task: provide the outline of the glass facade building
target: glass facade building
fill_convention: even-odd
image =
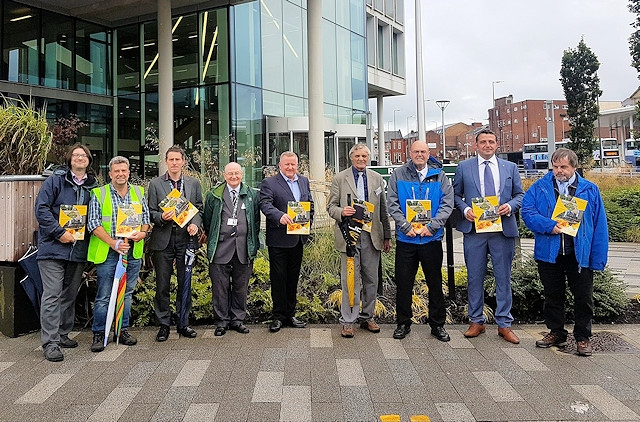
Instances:
[[[275,164],[279,153],[292,148],[304,159],[309,159],[308,136],[308,69],[307,24],[307,0],[258,0],[249,2],[230,2],[216,9],[172,10],[173,82],[173,140],[188,152],[190,164],[199,171],[215,172],[231,160],[244,165],[246,182],[255,187],[262,178],[263,166]],[[104,176],[108,161],[114,154],[129,157],[135,174],[147,178],[158,174],[158,43],[158,21],[135,18],[135,23],[104,25],[12,1],[2,0],[0,42],[3,54],[0,82],[0,92],[9,98],[18,96],[39,106],[45,105],[50,120],[75,114],[88,125],[79,129],[79,140],[93,151],[96,169]],[[324,0],[322,30],[325,133],[325,158],[328,167],[338,170],[347,166],[346,152],[353,142],[365,142],[368,107],[367,56],[365,0]]]

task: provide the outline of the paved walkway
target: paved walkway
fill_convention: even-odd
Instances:
[[[248,336],[229,331],[224,337],[214,337],[212,327],[195,327],[200,335],[195,339],[177,338],[174,330],[166,343],[155,343],[155,328],[133,329],[140,342],[132,347],[109,345],[103,353],[94,354],[88,350],[91,339],[90,330],[71,334],[81,343],[79,348],[66,350],[64,363],[45,362],[39,347],[39,332],[13,339],[0,336],[0,420],[5,421],[303,421],[379,421],[382,415],[399,415],[401,421],[409,421],[411,416],[426,415],[433,421],[556,421],[560,420],[633,421],[640,419],[640,326],[596,326],[595,332],[609,331],[627,348],[621,353],[596,352],[588,358],[535,347],[534,342],[544,330],[543,326],[527,325],[514,327],[522,342],[516,346],[499,339],[495,326],[488,327],[487,333],[469,341],[462,336],[465,326],[447,326],[453,340],[444,344],[431,336],[427,326],[414,326],[411,333],[402,341],[392,339],[393,325],[384,325],[380,334],[373,334],[357,328],[355,339],[342,339],[337,325],[314,325],[304,329],[287,328],[278,333],[270,334],[265,326],[251,326]]]

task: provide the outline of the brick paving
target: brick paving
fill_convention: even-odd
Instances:
[[[174,330],[166,343],[155,343],[155,327],[130,330],[140,341],[131,348],[110,343],[104,353],[90,353],[91,331],[72,332],[80,347],[64,350],[65,359],[61,364],[44,361],[37,332],[17,338],[0,337],[0,420],[5,421],[312,421],[380,421],[381,416],[398,415],[403,422],[423,414],[433,421],[554,421],[558,420],[625,421],[640,420],[640,325],[594,326],[594,332],[615,335],[630,345],[623,353],[598,352],[587,358],[551,349],[536,348],[534,342],[546,328],[541,325],[513,326],[522,343],[513,345],[498,337],[496,326],[488,326],[487,332],[474,339],[463,338],[464,325],[447,325],[452,341],[444,344],[430,335],[428,326],[416,325],[403,341],[392,339],[393,325],[384,325],[377,335],[358,328],[354,339],[341,338],[339,325],[313,325],[304,329],[287,328],[271,334],[265,325],[252,325],[247,336],[233,332],[215,338],[212,326],[195,327],[199,334],[195,339],[178,338]]]

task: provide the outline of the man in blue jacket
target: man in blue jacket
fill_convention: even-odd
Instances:
[[[390,178],[388,189],[388,210],[395,223],[397,234],[395,265],[397,327],[392,335],[396,339],[403,339],[410,332],[413,314],[412,309],[413,286],[419,263],[424,273],[429,291],[429,323],[431,327],[431,334],[441,341],[447,342],[451,338],[444,328],[446,316],[442,286],[442,272],[443,250],[441,241],[444,230],[444,226],[452,211],[454,202],[452,186],[443,169],[443,165],[430,155],[428,145],[423,141],[416,141],[411,145],[410,154],[411,160],[393,172]],[[416,230],[406,218],[407,200],[430,200],[431,212],[431,219],[427,226]]]
[[[593,353],[589,339],[591,335],[591,323],[593,316],[593,270],[602,271],[607,263],[608,245],[608,226],[604,207],[598,186],[579,176],[575,171],[578,164],[578,159],[575,153],[569,149],[559,148],[552,156],[553,171],[534,183],[525,194],[522,209],[522,216],[525,223],[535,236],[534,257],[538,264],[538,269],[545,296],[544,310],[545,322],[550,332],[540,340],[536,341],[536,347],[548,348],[552,346],[565,347],[568,333],[564,327],[565,321],[565,278],[574,297],[574,312],[575,318],[574,333],[578,355],[589,356]],[[570,195],[588,201],[576,237],[562,233],[560,225],[551,217],[560,194]]]
[[[78,346],[77,342],[67,336],[73,327],[75,318],[75,301],[82,278],[82,274],[87,258],[89,236],[85,229],[84,240],[77,240],[71,232],[62,227],[59,222],[60,210],[61,205],[76,205],[87,206],[90,199],[90,191],[98,185],[95,177],[89,173],[92,157],[88,148],[79,144],[71,146],[66,155],[67,168],[61,168],[44,181],[36,199],[35,214],[39,224],[38,249],[37,261],[43,284],[43,293],[40,312],[41,322],[41,337],[44,356],[47,360],[57,362],[64,359],[60,348],[73,348]]]

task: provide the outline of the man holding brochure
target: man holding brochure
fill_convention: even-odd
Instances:
[[[442,272],[443,250],[441,241],[444,231],[444,226],[453,209],[453,190],[440,162],[430,155],[428,145],[423,141],[414,141],[411,146],[410,153],[411,160],[393,172],[390,178],[388,189],[388,210],[395,223],[397,234],[395,265],[397,327],[392,335],[396,339],[403,339],[411,330],[413,284],[420,263],[429,289],[429,324],[431,328],[431,334],[441,341],[446,342],[451,339],[444,327],[446,315],[442,285]]]
[[[281,153],[278,173],[263,180],[260,187],[260,208],[266,219],[266,243],[268,250],[270,265],[271,294],[273,302],[273,318],[269,328],[271,332],[278,332],[284,325],[296,328],[304,328],[307,324],[295,317],[295,309],[297,301],[297,289],[303,254],[303,246],[308,240],[309,229],[313,220],[314,206],[308,178],[298,174],[298,157],[294,152],[289,151]],[[299,212],[295,212],[292,207],[299,208]]]
[[[183,290],[185,282],[185,253],[191,237],[197,235],[202,226],[202,217],[203,205],[201,185],[197,179],[183,174],[183,167],[186,162],[185,150],[175,145],[168,149],[165,155],[166,173],[151,180],[149,187],[149,208],[153,229],[149,243],[156,276],[156,292],[154,300],[155,316],[160,327],[155,341],[166,341],[169,336],[171,319],[170,296],[170,281],[175,259],[177,284],[176,309],[179,315],[182,306],[190,306],[182,303]],[[187,325],[183,327],[178,322],[177,333],[190,339],[196,337],[197,333]],[[188,317],[190,309],[186,309]]]
[[[534,258],[537,262],[540,279],[544,288],[544,317],[549,333],[535,343],[537,347],[546,348],[553,346],[565,347],[568,333],[564,327],[565,321],[566,281],[574,297],[574,307],[575,323],[573,332],[577,345],[577,354],[589,357],[593,353],[590,341],[593,312],[593,270],[602,271],[607,263],[608,245],[608,227],[604,206],[599,189],[595,184],[583,178],[575,171],[579,161],[575,153],[568,149],[560,148],[553,153],[551,158],[553,170],[533,184],[524,195],[522,214],[525,223],[535,236]],[[570,215],[581,217],[567,219],[563,214],[577,210]]]
[[[463,217],[456,227],[464,236],[463,247],[468,276],[468,313],[470,325],[463,335],[468,338],[476,337],[485,332],[484,305],[484,280],[487,270],[488,256],[490,254],[495,277],[497,305],[495,315],[499,335],[509,342],[515,344],[519,343],[519,337],[511,330],[512,316],[511,267],[514,256],[515,242],[518,232],[515,214],[521,206],[524,193],[516,164],[496,157],[495,153],[498,147],[496,135],[487,128],[479,132],[476,137],[477,156],[460,162],[457,168],[453,184],[456,208],[460,211]]]
[[[382,250],[389,252],[391,245],[391,232],[382,176],[371,170],[366,169],[370,155],[369,149],[366,144],[358,143],[353,146],[349,153],[352,166],[339,173],[333,178],[327,208],[328,213],[336,222],[334,230],[334,247],[341,252],[342,260],[341,276],[342,296],[340,321],[343,325],[341,333],[342,337],[350,338],[354,336],[354,325],[359,319],[361,328],[376,333],[381,330],[374,318],[374,310],[376,302],[378,281],[378,267]],[[351,307],[347,282],[347,258],[345,238],[339,226],[345,217],[355,218],[360,207],[361,219],[364,223],[355,247],[353,287],[353,305]],[[368,207],[365,215],[365,207],[354,204],[355,201]],[[360,311],[360,300],[362,300],[362,310]]]
[[[144,242],[149,226],[149,212],[142,187],[129,184],[129,161],[126,157],[116,156],[109,163],[109,175],[111,183],[92,190],[88,210],[87,231],[92,233],[90,240],[87,259],[96,264],[97,282],[97,290],[94,306],[93,335],[92,352],[100,352],[104,350],[105,330],[108,308],[115,274],[120,255],[127,255],[128,264],[126,268],[126,284],[122,325],[118,343],[131,346],[138,342],[128,331],[132,294],[137,283],[143,254]],[[120,216],[126,212],[130,217],[121,222]],[[131,225],[125,226],[123,221],[128,221]]]

